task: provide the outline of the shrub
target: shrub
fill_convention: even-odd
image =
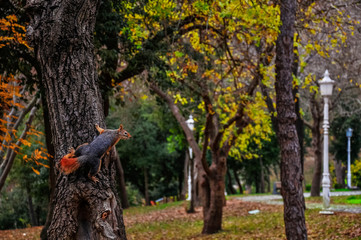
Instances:
[[[352,181],[352,185],[356,185],[357,187],[361,188],[361,161],[360,159],[353,162],[355,163],[351,165]]]
[[[129,183],[128,182],[126,188],[128,200],[130,205],[133,206],[141,205],[143,201],[143,199],[142,195],[139,191],[133,184]]]

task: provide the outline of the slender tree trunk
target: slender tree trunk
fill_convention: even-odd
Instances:
[[[3,187],[5,183],[7,177],[13,165],[15,158],[17,155],[21,145],[22,145],[22,141],[20,140],[24,140],[26,139],[30,129],[30,127],[35,116],[38,107],[37,106],[40,102],[39,98],[35,104],[32,108],[27,121],[25,124],[25,128],[22,132],[13,149],[8,149],[4,163],[4,168],[2,172],[0,168],[0,192]]]
[[[185,158],[183,170],[183,187],[181,193],[180,199],[183,200],[187,199],[186,198],[186,194],[188,193],[188,187],[192,187],[190,186],[188,186],[188,179],[190,168],[190,159],[188,150],[186,150],[185,153]]]
[[[264,173],[263,164],[262,157],[259,158],[260,164],[260,173],[261,171],[260,176],[260,192],[263,193],[265,192],[265,180]]]
[[[240,194],[243,194],[243,188],[238,176],[237,172],[234,168],[233,170],[233,174],[239,189]]]
[[[35,55],[41,68],[42,81],[45,90],[52,135],[52,141],[55,150],[54,165],[72,148],[87,142],[91,142],[96,134],[95,123],[104,128],[104,117],[102,100],[97,81],[97,74],[92,42],[95,22],[99,1],[84,1],[76,0],[54,1],[32,1],[28,0],[26,8],[31,20],[27,30],[28,40],[34,48]],[[99,182],[95,183],[86,176],[81,174],[62,175],[55,168],[56,186],[52,201],[53,211],[50,225],[47,231],[47,239],[126,239],[125,231],[121,209],[113,192],[115,167],[108,157],[102,161],[101,169],[97,176]]]
[[[26,189],[28,204],[29,215],[32,227],[33,226],[37,226],[39,225],[37,219],[34,209],[33,204],[30,188],[30,186],[27,186]]]
[[[346,169],[345,167],[342,167],[342,161],[335,160],[334,162],[335,168],[336,180],[338,185],[342,187],[345,187],[345,183]]]
[[[280,33],[277,40],[276,45],[276,100],[278,124],[278,130],[277,134],[281,152],[281,175],[282,189],[281,191],[284,203],[284,216],[285,228],[287,239],[307,239],[307,233],[304,214],[305,204],[303,195],[302,182],[303,178],[302,175],[301,156],[298,136],[297,135],[296,123],[297,117],[295,110],[294,99],[292,93],[292,66],[294,59],[293,49],[294,31],[294,27],[297,5],[296,0],[280,0],[281,18],[281,22]]]
[[[313,135],[312,141],[312,145],[314,150],[314,171],[312,180],[311,191],[311,196],[320,196],[320,191],[322,175],[322,153],[321,149],[322,145],[321,136],[320,132],[318,128],[316,130],[316,128],[311,132],[315,132]]]
[[[144,190],[145,202],[146,206],[149,206],[150,204],[149,193],[149,189],[148,182],[149,184],[148,176],[148,172],[146,168],[144,166],[143,170],[144,178],[144,185],[145,189]]]
[[[55,165],[54,161],[55,151],[54,146],[52,142],[52,137],[51,126],[49,118],[49,113],[45,95],[45,93],[44,89],[42,89],[41,100],[42,98],[43,113],[43,117],[45,132],[45,137],[47,150],[49,155],[48,159],[49,163],[49,188],[50,192],[48,208],[46,221],[40,235],[41,239],[46,239],[47,237],[47,231],[50,225],[52,216],[53,215],[54,205],[52,204],[54,196],[54,192],[56,183],[55,168],[54,170]]]
[[[230,194],[236,194],[236,192],[233,187],[232,181],[232,177],[230,173],[230,171],[231,170],[227,169],[227,176],[228,182],[227,180],[228,185],[228,189]]]
[[[115,150],[114,152],[114,156],[115,154],[114,160],[116,164],[116,168],[118,177],[118,182],[120,190],[120,198],[123,210],[130,207],[126,190],[126,186],[124,177],[124,173],[120,158],[117,152]]]
[[[187,211],[187,213],[195,213],[195,201],[197,198],[196,185],[195,178],[194,163],[193,159],[189,158],[189,163],[190,173],[191,181],[190,185],[191,189],[191,196],[189,208]]]
[[[312,134],[312,146],[314,153],[314,171],[312,180],[311,191],[311,196],[320,196],[320,192],[322,175],[322,136],[320,131],[321,127],[322,117],[322,111],[319,104],[316,100],[316,96],[314,93],[311,97],[310,104],[310,108],[313,121],[311,128]]]
[[[304,143],[303,145],[304,139],[304,122],[301,115],[301,108],[299,94],[299,86],[295,86],[293,89],[293,96],[295,100],[295,110],[297,117],[296,123],[296,127],[300,148],[300,153],[302,172],[302,176],[304,173]],[[292,68],[292,72],[295,78],[298,78],[299,58],[297,46],[294,45],[294,58]]]

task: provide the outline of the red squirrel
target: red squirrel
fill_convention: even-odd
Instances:
[[[78,146],[76,150],[72,147],[67,154],[60,160],[60,170],[65,174],[70,174],[78,169],[83,166],[88,166],[90,169],[88,174],[89,178],[95,182],[99,181],[94,176],[99,172],[101,165],[101,160],[105,154],[107,154],[116,143],[121,139],[125,140],[130,138],[132,136],[125,130],[124,130],[122,125],[120,125],[119,129],[111,130],[107,129],[103,129],[96,125],[96,129],[98,130],[99,134],[90,144],[86,143]]]

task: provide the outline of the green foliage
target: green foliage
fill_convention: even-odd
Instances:
[[[1,195],[0,202],[0,230],[18,228],[23,228],[27,226],[30,222],[28,214],[28,208],[26,200],[26,195],[23,189],[14,188],[9,191],[2,191],[0,197]],[[7,189],[11,188],[9,185]]]
[[[142,205],[143,201],[143,199],[142,195],[139,191],[133,184],[129,183],[128,182],[126,187],[127,195],[130,206],[135,206]]]
[[[132,136],[130,140],[122,142],[117,146],[124,170],[126,181],[131,183],[132,188],[136,188],[144,195],[145,188],[144,171],[148,172],[149,189],[150,199],[155,200],[164,196],[173,196],[181,194],[179,189],[183,179],[183,174],[184,152],[181,143],[170,144],[167,139],[174,139],[172,136],[178,137],[173,133],[179,133],[175,120],[165,116],[170,112],[162,105],[158,105],[154,99],[148,98],[144,100],[140,98],[135,101],[127,101],[123,107],[114,107],[108,119],[108,127],[119,125],[119,120],[114,118],[122,116],[121,121]],[[174,148],[171,153],[169,145],[177,145],[181,144]]]
[[[357,187],[361,188],[361,160],[359,159],[355,161],[354,164],[351,165],[351,170],[352,176],[351,174],[352,180],[351,178],[352,185],[356,185]]]
[[[351,196],[347,198],[346,202],[349,204],[361,204],[361,195],[357,196]]]
[[[254,185],[257,193],[261,192],[260,191],[261,171],[263,171],[264,177],[264,181],[268,181],[268,176],[272,173],[269,171],[273,168],[278,168],[280,159],[279,158],[279,149],[276,137],[275,135],[270,135],[271,141],[262,140],[260,146],[251,140],[248,151],[254,157],[246,158],[242,158],[238,164],[241,170],[241,174],[246,183],[250,185]],[[236,168],[237,166],[232,165]]]
[[[42,114],[36,116],[33,122],[34,128],[30,130],[34,133],[26,139],[28,144],[24,144],[20,149],[9,175],[6,180],[6,183],[0,197],[0,229],[16,228],[25,227],[32,225],[41,225],[45,223],[48,203],[48,197],[50,193],[48,181],[49,175],[46,151],[44,148],[45,143],[45,138],[43,134],[43,128],[41,120]],[[31,222],[30,209],[30,198],[32,203],[33,213],[35,222]],[[22,132],[25,126],[24,125],[20,127],[19,132]]]
[[[330,129],[331,140],[330,143],[330,152],[335,155],[336,159],[343,162],[343,163],[347,163],[347,142],[346,131],[349,127],[353,129],[353,133],[351,139],[351,164],[358,156],[359,150],[361,146],[361,126],[359,123],[360,118],[360,114],[355,114],[351,116],[338,117],[333,120]],[[347,110],[348,106],[344,106],[345,110]]]

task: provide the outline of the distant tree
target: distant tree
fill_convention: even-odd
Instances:
[[[241,175],[248,185],[254,185],[257,193],[262,193],[266,192],[265,187],[265,183],[266,181],[270,190],[271,183],[269,182],[269,178],[272,169],[279,168],[280,164],[279,154],[280,154],[276,136],[272,134],[269,141],[263,140],[260,148],[254,143],[249,144],[249,152],[253,154],[248,158],[243,157],[240,161],[239,166],[240,164]]]

